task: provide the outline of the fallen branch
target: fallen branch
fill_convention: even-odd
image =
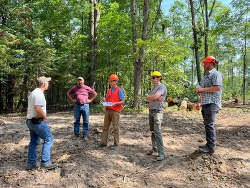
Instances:
[[[124,175],[123,177],[123,181],[124,183],[126,179],[126,175]]]
[[[0,152],[1,152],[7,147],[3,147]]]

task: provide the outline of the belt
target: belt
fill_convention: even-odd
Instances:
[[[84,103],[82,104],[78,104],[76,105],[82,106],[86,105]]]
[[[164,110],[151,109],[148,111],[155,112],[159,112]]]
[[[28,119],[26,120],[29,121],[30,121],[35,124],[40,124],[43,120],[43,118],[39,117],[34,117],[36,118]]]
[[[43,122],[43,118],[35,118],[38,119],[42,119]],[[30,119],[25,119],[28,120],[32,120],[34,118]]]

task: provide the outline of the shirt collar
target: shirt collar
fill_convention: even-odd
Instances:
[[[216,70],[214,69],[216,68],[213,68],[213,69],[208,72],[211,73]]]
[[[111,87],[112,92],[119,86],[115,86],[117,87]]]
[[[212,69],[204,74],[208,75],[215,71],[215,68]]]

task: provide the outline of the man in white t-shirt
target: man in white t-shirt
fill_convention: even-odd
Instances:
[[[37,88],[32,91],[28,97],[28,105],[27,118],[26,123],[29,129],[30,133],[30,141],[28,149],[28,160],[26,169],[28,170],[32,170],[36,168],[37,158],[36,152],[37,148],[37,147],[40,143],[40,139],[44,140],[43,144],[40,164],[41,168],[49,169],[53,169],[57,167],[57,164],[52,164],[50,158],[50,150],[52,146],[53,142],[53,137],[50,131],[50,128],[45,120],[46,120],[46,100],[44,95],[44,91],[48,89],[50,79],[52,78],[48,77],[40,76],[42,77],[37,78]]]

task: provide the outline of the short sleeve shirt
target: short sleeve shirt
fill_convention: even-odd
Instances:
[[[120,101],[124,100],[125,99],[124,92],[121,88],[118,93],[119,95]],[[111,88],[111,92],[113,93],[114,92],[116,88]]]
[[[201,87],[204,88],[214,86],[218,86],[222,87],[223,81],[223,79],[222,74],[215,69],[210,70],[212,71],[207,72],[201,81]],[[203,92],[201,95],[201,105],[209,104],[213,103],[217,105],[220,109],[222,106],[221,102],[222,98],[222,88],[220,91],[214,92]]]
[[[156,86],[153,88],[152,89],[149,94],[150,95],[157,94],[155,93],[160,93],[163,98],[163,100],[162,101],[158,100],[150,101],[149,104],[149,110],[164,110],[164,103],[167,93],[167,89],[165,85],[161,83],[160,84]]]
[[[82,104],[86,103],[87,100],[89,96],[89,93],[92,93],[93,95],[94,91],[93,89],[86,85],[82,86],[84,87],[75,86],[71,88],[68,92],[70,93],[68,94],[73,94],[73,93],[75,94],[76,104]]]
[[[41,106],[42,109],[45,115],[46,115],[46,100],[44,94],[40,88],[36,88],[36,89],[32,91],[28,97],[28,108],[27,115],[27,119],[32,119],[30,118],[36,117],[38,116],[34,108],[34,106],[39,105],[37,106]]]

